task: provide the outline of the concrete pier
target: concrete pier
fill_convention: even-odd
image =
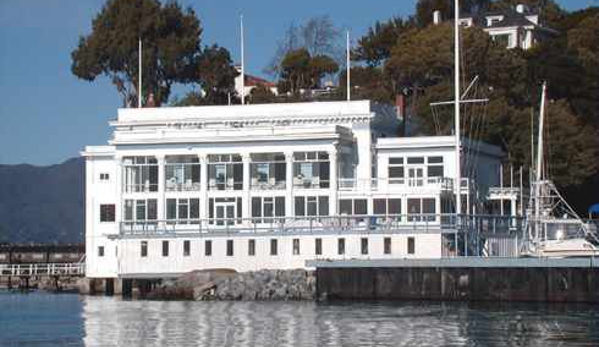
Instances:
[[[588,258],[548,259],[519,258],[450,258],[430,260],[378,260],[316,261],[308,263],[316,268],[317,286],[317,296],[329,299],[402,299],[435,300],[499,301],[574,302],[599,303],[599,261]]]

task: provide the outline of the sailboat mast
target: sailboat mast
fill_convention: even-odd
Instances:
[[[535,192],[535,218],[536,222],[535,235],[535,239],[538,240],[541,223],[540,224],[541,194],[541,188],[542,172],[543,150],[543,137],[544,119],[546,96],[546,82],[544,82],[542,87],[542,91],[540,111],[539,128],[538,132],[537,153],[536,173]]]
[[[461,171],[460,134],[460,67],[459,60],[460,56],[459,27],[459,0],[455,0],[454,5],[454,77],[455,119],[455,145],[456,167],[456,213],[459,217],[461,213]]]

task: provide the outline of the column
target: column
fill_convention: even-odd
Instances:
[[[200,165],[200,219],[204,220],[208,218],[209,214],[208,213],[208,208],[209,204],[208,199],[208,162],[207,158],[205,154],[198,154],[198,157]]]
[[[293,206],[294,202],[293,191],[293,152],[285,152],[286,168],[286,183],[285,210],[286,217],[293,217],[294,215]]]
[[[251,204],[250,197],[250,169],[251,157],[249,153],[244,153],[246,154],[242,154],[243,172],[243,177],[242,210],[242,218],[251,218],[250,209]]]
[[[330,181],[329,214],[332,216],[337,215],[337,194],[338,166],[337,149],[335,148],[328,152],[329,156],[330,168]]]
[[[165,158],[163,154],[156,155],[158,167],[158,188],[157,211],[157,220],[166,220],[165,207]]]
[[[515,228],[516,226],[516,222],[517,212],[516,208],[517,204],[517,196],[515,199],[513,195],[512,194],[510,201],[510,212],[511,220],[510,224],[512,228]]]
[[[118,156],[114,159],[116,163],[115,176],[115,195],[117,198],[115,210],[115,219],[119,224],[123,221],[124,213],[123,211],[124,207],[123,193],[124,191],[123,176],[123,172],[122,157]],[[86,165],[92,162],[89,158],[86,158]],[[95,172],[92,168],[92,173],[96,173]],[[87,186],[90,187],[89,183]],[[120,232],[120,226],[119,229]]]

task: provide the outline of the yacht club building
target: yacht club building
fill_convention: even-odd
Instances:
[[[306,260],[319,259],[439,258],[457,253],[457,234],[452,225],[455,201],[455,136],[398,137],[400,122],[394,108],[367,101],[344,101],[280,104],[119,109],[117,119],[109,123],[114,132],[107,146],[89,146],[81,153],[86,159],[86,226],[87,276],[99,278],[130,278],[175,275],[196,269],[227,268],[245,271],[267,268],[303,268]],[[490,188],[498,185],[500,162],[504,153],[497,147],[464,139],[462,143],[463,160],[476,155],[476,166],[460,183],[466,213],[482,213],[486,207],[478,202],[488,198]],[[506,198],[515,202],[514,193]],[[507,213],[516,214],[513,206]]]

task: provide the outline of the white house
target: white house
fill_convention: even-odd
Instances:
[[[455,136],[398,137],[399,121],[393,108],[368,101],[343,101],[279,104],[119,109],[117,119],[110,122],[113,132],[107,146],[89,146],[81,153],[86,159],[86,228],[87,276],[98,278],[129,278],[174,275],[201,268],[232,268],[243,271],[265,268],[302,268],[309,259],[437,258],[457,254],[459,237],[455,222]],[[477,156],[476,167],[460,184],[466,213],[484,213],[484,201],[490,187],[498,185],[498,170],[503,153],[498,147],[462,139],[463,157]]]

